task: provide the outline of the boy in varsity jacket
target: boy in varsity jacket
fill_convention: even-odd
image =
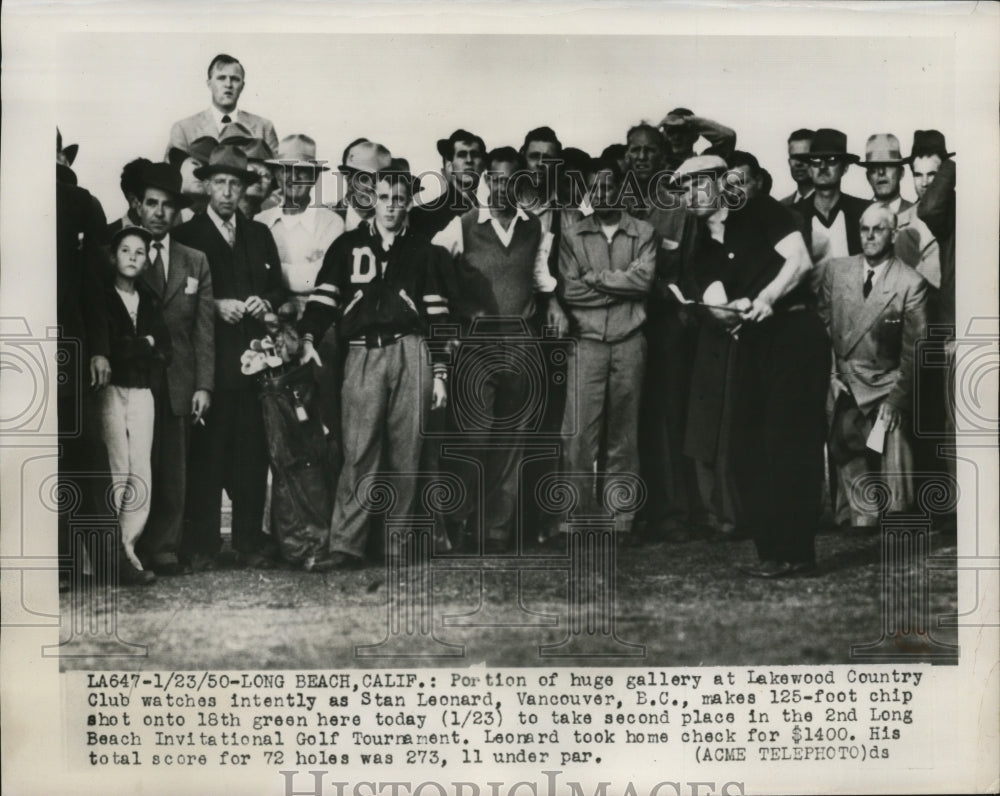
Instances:
[[[416,473],[420,468],[422,413],[428,405],[435,410],[447,405],[446,372],[442,350],[429,357],[426,339],[432,325],[449,321],[449,303],[442,287],[441,273],[448,260],[447,251],[408,231],[407,218],[419,181],[407,172],[389,171],[376,174],[375,214],[371,220],[338,238],[327,252],[298,328],[302,339],[302,361],[320,361],[313,345],[334,322],[347,349],[342,390],[344,463],[337,488],[331,528],[331,557],[324,568],[342,569],[360,566],[367,541],[368,519],[355,494],[359,479],[384,467],[392,471]],[[416,492],[417,478],[401,479],[394,514],[411,514]]]

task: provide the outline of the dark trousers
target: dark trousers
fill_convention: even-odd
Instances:
[[[641,473],[648,490],[647,502],[643,512],[653,535],[658,531],[686,527],[698,520],[700,505],[693,461],[684,455],[684,445],[693,356],[697,339],[697,329],[683,324],[676,311],[671,308],[647,323],[646,336],[648,343],[645,379],[643,384],[639,420],[639,449]]]
[[[743,522],[754,540],[761,560],[813,563],[815,557],[814,538],[819,523],[825,430],[825,400],[829,376],[829,342],[820,318],[809,310],[779,314],[757,325],[743,327],[736,367],[736,390],[733,419],[733,475]]]
[[[268,455],[261,408],[256,388],[217,390],[213,396],[213,404],[203,426],[197,426],[192,430],[188,474],[186,523],[183,546],[185,554],[216,554],[221,548],[220,522],[222,490],[226,490],[232,502],[232,544],[236,551],[246,553],[260,552],[268,546],[269,539],[262,531],[262,525],[268,466]]]
[[[179,417],[172,411],[168,388],[164,385],[155,395],[155,413],[152,455],[152,490],[150,515],[138,545],[138,553],[143,563],[154,567],[158,564],[176,563],[183,534],[187,483],[187,466],[191,429],[191,417],[187,415]]]
[[[87,518],[82,528],[102,527],[114,530],[116,523],[116,511],[108,499],[111,483],[107,451],[100,432],[100,424],[93,392],[81,385],[79,394],[59,395],[57,406],[57,419],[59,431],[59,450],[58,465],[60,494],[66,498],[59,500],[60,511],[58,515],[58,553],[60,557],[69,557],[73,551],[71,535],[73,527],[80,522],[81,517]],[[75,561],[72,566],[78,566],[83,562]]]

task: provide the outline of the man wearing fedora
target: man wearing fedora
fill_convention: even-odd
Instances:
[[[803,236],[814,263],[820,267],[816,273],[820,274],[825,263],[832,259],[861,253],[859,225],[861,215],[871,202],[841,192],[841,182],[850,164],[859,162],[858,156],[848,153],[846,135],[837,129],[823,128],[816,131],[807,154],[797,156],[808,164],[810,178],[815,189],[812,195],[792,207],[803,219]]]
[[[389,168],[392,160],[391,152],[382,145],[360,137],[350,144],[344,151],[341,164],[338,169],[345,179],[345,188],[342,200],[332,208],[344,221],[344,231],[351,231],[372,218],[374,211],[374,196],[373,175]]]
[[[224,487],[232,502],[232,542],[241,563],[253,567],[268,567],[273,548],[262,529],[268,460],[261,410],[254,380],[241,372],[240,359],[252,339],[265,336],[264,314],[277,309],[287,296],[281,281],[280,257],[268,227],[246,218],[238,209],[239,198],[258,175],[248,169],[246,155],[234,145],[219,145],[212,153],[207,164],[194,173],[203,180],[210,200],[206,211],[174,230],[174,238],[205,253],[209,261],[215,305],[215,388],[212,398],[212,412],[200,418],[192,433],[185,532],[182,547],[196,569],[212,568],[221,546],[220,526],[221,492]]]
[[[410,214],[410,228],[431,241],[456,218],[479,205],[476,194],[484,166],[486,151],[485,143],[481,137],[463,129],[458,129],[447,138],[437,140],[437,150],[442,159],[443,190],[440,195],[426,204],[414,207]]]
[[[147,158],[139,157],[125,164],[122,170],[120,178],[120,188],[127,204],[127,209],[125,215],[108,224],[105,234],[106,241],[110,239],[125,226],[139,226],[139,220],[135,208],[136,201],[141,188],[141,178],[142,174],[151,162]]]
[[[248,129],[253,137],[262,139],[273,152],[277,147],[278,141],[273,124],[270,120],[237,108],[240,96],[245,87],[245,71],[242,65],[236,58],[224,53],[215,56],[209,64],[206,84],[210,90],[211,102],[209,108],[175,123],[171,128],[167,153],[172,148],[187,150],[190,144],[199,137],[208,136],[221,140],[223,130],[228,124],[239,123]]]
[[[154,393],[155,415],[152,455],[152,506],[146,528],[140,540],[138,552],[144,566],[160,575],[181,574],[184,570],[178,557],[184,526],[188,453],[192,426],[206,416],[211,403],[215,372],[214,314],[211,271],[205,253],[178,242],[171,232],[180,210],[188,203],[183,194],[180,174],[168,163],[151,163],[139,174],[139,186],[133,208],[140,225],[152,236],[149,254],[150,265],[139,277],[157,297],[172,344],[172,360],[166,370],[165,380]]]
[[[884,511],[906,512],[913,500],[913,456],[909,431],[912,426],[915,356],[916,343],[926,335],[927,284],[917,273],[894,255],[895,213],[879,202],[866,209],[859,224],[863,253],[829,261],[820,290],[820,311],[828,327],[834,350],[834,370],[830,384],[834,405],[830,443],[831,454],[838,467],[837,516],[854,526],[877,527],[880,513],[862,504],[857,479],[872,471],[881,473],[891,497]],[[884,429],[868,447],[869,435],[877,421]]]
[[[214,136],[202,136],[192,142],[187,150],[171,146],[168,152],[167,161],[181,175],[181,191],[187,203],[177,216],[176,224],[185,223],[196,215],[205,211],[208,202],[208,198],[203,181],[194,176],[195,171],[208,163],[211,153],[219,144]]]
[[[914,133],[913,145],[908,160],[913,178],[914,189],[917,196],[917,204],[900,213],[896,247],[898,256],[914,268],[936,289],[941,289],[944,273],[939,241],[931,228],[922,217],[921,208],[924,197],[944,164],[949,163],[954,153],[948,153],[943,135],[937,130],[919,130]]]
[[[878,133],[870,136],[866,144],[865,158],[861,165],[865,168],[867,179],[873,190],[873,202],[880,204],[897,215],[911,207],[912,203],[901,196],[900,187],[906,159],[902,157],[898,138],[890,133]]]
[[[308,298],[316,287],[316,279],[327,251],[335,240],[344,232],[345,223],[341,215],[330,208],[313,203],[313,191],[322,173],[328,169],[316,160],[316,142],[305,134],[293,134],[281,140],[276,156],[266,162],[274,174],[279,188],[281,204],[260,212],[256,219],[269,228],[277,246],[280,257],[283,283],[296,307],[298,318],[304,312]],[[321,416],[329,432],[328,438],[331,463],[334,474],[339,470],[341,437],[340,432],[341,416],[338,365],[340,359],[335,330],[330,330],[316,345],[323,364],[315,369]]]

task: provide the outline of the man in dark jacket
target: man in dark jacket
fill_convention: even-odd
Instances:
[[[59,366],[57,415],[60,440],[59,472],[60,487],[81,495],[80,515],[102,516],[111,524],[115,520],[104,499],[110,481],[106,450],[101,437],[94,392],[105,387],[110,379],[108,322],[103,295],[103,279],[108,275],[101,245],[107,224],[103,209],[97,199],[77,184],[76,176],[70,167],[78,151],[76,144],[63,148],[60,135],[57,142],[56,194],[57,260],[57,308]],[[67,560],[72,553],[69,510],[58,514],[58,549],[60,557]],[[71,580],[69,569],[60,571],[60,590],[69,589]],[[78,574],[83,571],[78,560],[73,567]]]
[[[266,226],[248,219],[236,209],[243,190],[257,178],[247,167],[247,158],[237,147],[220,145],[211,154],[209,163],[195,172],[204,181],[210,198],[207,211],[174,230],[175,240],[206,253],[210,266],[215,307],[215,387],[211,411],[192,433],[185,534],[182,545],[194,569],[214,568],[214,558],[221,546],[220,526],[221,492],[225,488],[232,502],[232,542],[241,564],[259,568],[270,567],[273,548],[262,529],[268,462],[263,420],[254,379],[241,373],[240,358],[253,339],[265,336],[264,314],[277,309],[285,299],[280,260],[273,238]]]

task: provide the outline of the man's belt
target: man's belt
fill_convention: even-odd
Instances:
[[[354,338],[349,341],[349,344],[353,346],[363,346],[370,349],[377,348],[383,348],[394,344],[399,340],[409,334],[405,332],[399,332],[397,333],[369,333],[362,337]]]

